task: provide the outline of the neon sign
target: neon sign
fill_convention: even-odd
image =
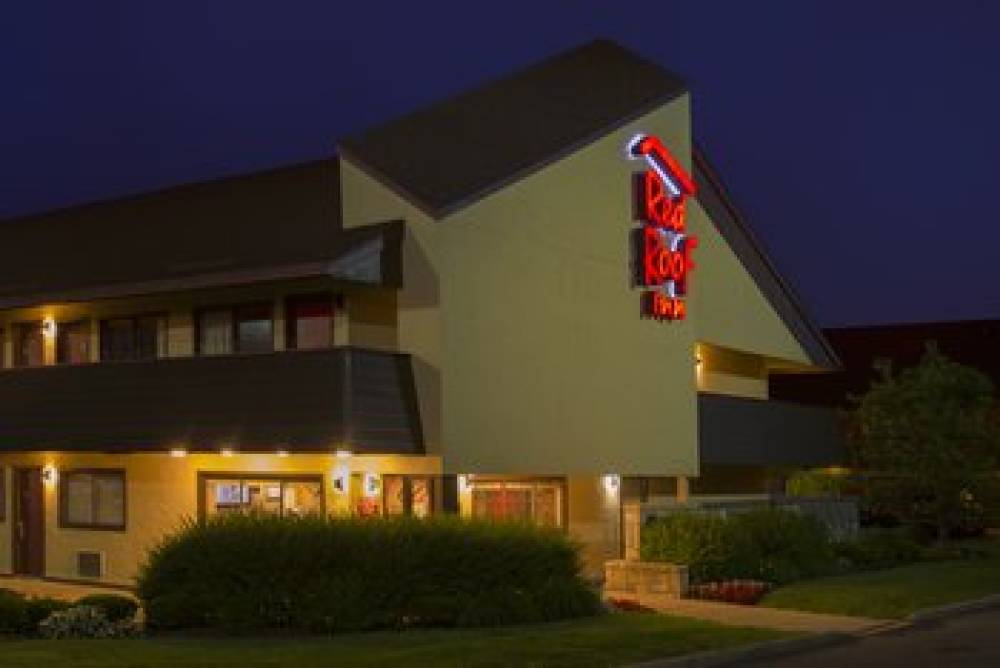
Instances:
[[[686,233],[686,207],[688,198],[697,190],[692,179],[658,139],[642,133],[632,138],[627,144],[627,156],[633,160],[644,159],[648,169],[634,177],[634,185],[636,196],[636,217],[643,225],[635,231],[635,283],[645,288],[641,298],[641,312],[644,317],[660,320],[683,320],[687,311],[685,298],[688,291],[688,276],[694,265],[692,254],[697,245],[697,238]]]

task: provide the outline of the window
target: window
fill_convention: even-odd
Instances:
[[[166,318],[161,315],[147,315],[143,316],[109,319],[101,322],[100,339],[101,361],[128,361],[153,359],[166,356]]]
[[[249,305],[237,307],[235,311],[236,331],[236,351],[243,353],[257,353],[270,352],[274,351],[272,308],[268,303],[261,305]]]
[[[386,515],[410,515],[421,518],[429,516],[433,509],[433,480],[429,477],[425,477],[394,475],[383,475],[384,505]]]
[[[545,527],[558,527],[563,525],[564,488],[561,481],[513,481],[470,481],[473,518],[504,521],[526,522]]]
[[[325,294],[316,296],[292,298],[288,300],[286,307],[286,319],[287,325],[286,344],[289,349],[318,349],[330,347],[333,343],[333,305],[331,295]]]
[[[43,335],[41,322],[34,322],[30,323],[17,323],[12,326],[13,348],[13,366],[22,367],[39,366],[43,365]]]
[[[197,313],[197,354],[202,355],[222,355],[234,352],[245,353],[261,353],[274,351],[273,334],[273,316],[271,304],[253,304],[233,307],[216,307],[204,309]]]
[[[247,513],[256,512],[286,516],[302,516],[323,514],[323,499],[322,476],[276,476],[261,474],[201,475],[203,496],[202,517],[209,517],[223,513]]]
[[[58,364],[82,364],[90,361],[90,326],[88,321],[69,322],[57,325],[56,360]]]
[[[80,528],[125,530],[125,473],[121,470],[88,470],[63,471],[59,477],[60,494],[59,512],[60,526],[66,528]]]
[[[202,355],[211,355],[228,354],[232,352],[232,311],[228,309],[209,309],[200,312],[198,318],[198,352]]]

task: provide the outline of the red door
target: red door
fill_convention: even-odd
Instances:
[[[13,570],[15,574],[42,576],[44,572],[44,506],[41,468],[19,468],[14,470],[12,541],[12,556]]]

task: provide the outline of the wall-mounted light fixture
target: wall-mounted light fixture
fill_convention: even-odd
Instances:
[[[466,474],[461,474],[457,476],[457,485],[459,493],[464,493],[469,491],[470,485],[470,477]]]
[[[334,469],[331,477],[333,488],[338,494],[344,494],[348,492],[349,488],[350,473],[347,466],[337,466]]]
[[[381,479],[380,474],[368,472],[364,474],[364,496],[371,498],[376,497],[380,494],[381,488]]]
[[[230,457],[234,456],[234,452],[233,449],[229,448],[222,448],[220,451],[221,456],[224,457]]]
[[[174,448],[169,451],[170,457],[177,458],[181,458],[186,457],[187,453],[186,449],[182,448]]]
[[[619,474],[606,474],[602,476],[602,482],[605,493],[609,496],[618,496],[621,485],[621,479]]]
[[[351,458],[352,454],[350,450],[344,448],[340,448],[336,450],[336,457],[341,460],[345,460]]]
[[[44,466],[42,470],[42,481],[48,486],[53,486],[57,483],[58,477],[58,471],[54,464],[50,463]]]
[[[47,316],[42,321],[42,329],[43,335],[47,338],[54,338],[56,334],[56,330],[57,326],[55,320],[51,316]]]
[[[284,458],[288,457],[289,454],[287,450],[280,449],[276,451],[276,456],[280,458]]]

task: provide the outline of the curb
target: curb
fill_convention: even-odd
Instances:
[[[669,657],[631,664],[627,668],[712,668],[765,659],[770,659],[815,650],[856,640],[856,636],[844,633],[827,632],[818,634],[768,641],[722,650],[712,650],[674,657]]]
[[[969,600],[920,610],[906,617],[905,621],[914,626],[926,625],[941,621],[949,618],[1000,606],[1000,594],[994,594],[977,599]]]

